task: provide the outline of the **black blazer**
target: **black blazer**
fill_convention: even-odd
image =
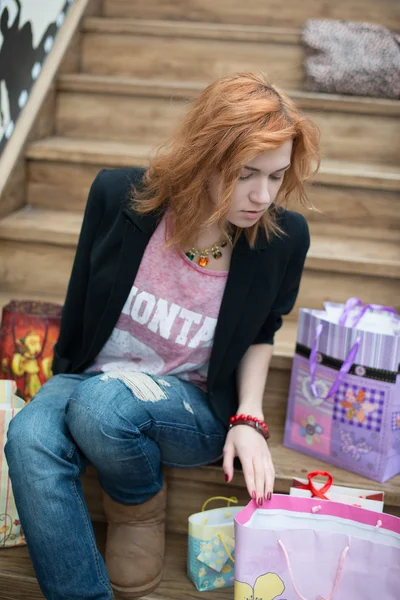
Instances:
[[[62,316],[60,335],[55,347],[53,373],[78,373],[84,371],[94,360],[111,334],[134,282],[146,246],[160,219],[156,215],[140,216],[130,208],[128,198],[131,185],[140,185],[145,171],[141,169],[102,170],[91,186]],[[215,415],[227,426],[230,416],[236,412],[238,404],[236,381],[236,367],[250,345],[261,343],[273,344],[274,334],[282,323],[282,315],[290,312],[296,300],[302,271],[309,244],[309,233],[306,221],[302,215],[281,209],[278,222],[287,235],[267,242],[264,232],[260,233],[253,249],[249,247],[245,236],[241,235],[233,250],[230,268],[216,328],[208,375],[208,397]]]

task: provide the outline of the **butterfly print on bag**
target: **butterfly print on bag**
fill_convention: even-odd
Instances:
[[[372,450],[372,447],[368,445],[366,441],[362,438],[356,441],[354,435],[348,432],[340,430],[340,437],[343,443],[341,447],[341,451],[345,454],[350,455],[355,461],[359,461],[362,455],[367,454]]]

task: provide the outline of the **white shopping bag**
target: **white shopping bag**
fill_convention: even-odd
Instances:
[[[321,310],[321,317],[330,322],[343,325],[355,327],[360,330],[387,335],[396,335],[400,334],[400,317],[393,308],[385,306],[371,304],[363,305],[362,301],[357,298],[350,298],[345,304],[329,302],[324,302],[325,315]]]
[[[333,485],[333,477],[327,472],[313,472],[308,474],[308,479],[294,478],[290,490],[290,495],[295,497],[310,498],[318,498],[367,509],[376,512],[383,513],[384,501],[384,491],[368,490],[357,488],[350,488],[342,486]],[[327,477],[327,481],[323,482],[314,480],[318,476]]]
[[[8,472],[8,465],[4,453],[4,448],[8,427],[11,420],[19,410],[25,406],[25,402],[16,395],[17,387],[15,382],[10,380],[0,380],[0,548],[22,545],[25,544],[25,539],[23,534],[18,516]]]

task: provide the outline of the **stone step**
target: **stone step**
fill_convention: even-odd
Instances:
[[[87,73],[109,75],[124,75],[168,81],[188,81],[207,82],[230,73],[263,70],[272,79],[284,87],[301,88],[303,81],[303,49],[300,43],[300,30],[292,28],[279,28],[238,25],[218,25],[210,23],[177,22],[177,21],[88,18],[83,23],[83,36],[81,50],[81,70]]]
[[[318,234],[312,226],[312,240],[296,308],[300,306],[319,308],[324,300],[342,301],[351,296],[361,297],[365,302],[372,302],[399,307],[398,289],[400,274],[400,254],[398,241],[387,240],[383,231],[379,240],[374,240],[344,236],[328,236],[325,232]],[[21,210],[0,220],[0,249],[3,259],[0,269],[0,286],[3,291],[32,292],[64,295],[68,281],[83,215],[79,212],[50,210],[27,206]]]
[[[139,80],[134,78],[83,74],[64,75],[58,83],[58,92],[56,106],[56,134],[60,136],[127,142],[137,142],[156,145],[170,134],[185,113],[188,101],[196,97],[203,88],[204,84]],[[322,152],[324,157],[333,159],[398,165],[397,157],[400,153],[400,101],[290,91],[290,95],[318,126],[321,132]],[[369,143],[372,138],[375,144]]]
[[[336,229],[351,228],[350,237],[369,237],[377,240],[385,229],[385,239],[397,240],[400,227],[400,168],[332,160],[324,160],[314,186],[310,190],[310,199],[321,212],[305,210],[298,206],[292,207],[305,213],[309,221],[318,223],[332,229],[332,235],[336,233]],[[39,208],[80,212],[84,209],[90,185],[101,167],[116,168],[126,166],[146,166],[152,149],[147,145],[122,142],[98,142],[94,140],[54,137],[39,141],[28,148],[27,157],[28,203]]]
[[[204,597],[204,593],[197,591],[186,575],[187,545],[187,535],[169,534],[166,541],[165,566],[162,582],[157,590],[142,598],[146,600],[199,600]],[[2,600],[42,600],[44,597],[40,590],[26,546],[2,549],[0,555],[0,596]],[[106,528],[103,523],[95,523],[94,527],[98,547],[103,556],[105,550]],[[212,592],[213,599],[220,600],[232,598],[233,591],[231,587]]]
[[[139,4],[128,0],[104,0],[103,7],[104,15],[108,17],[114,17],[140,19],[161,19],[223,23],[291,27],[301,27],[307,19],[340,19],[354,21],[362,21],[381,24],[395,30],[400,30],[400,6],[397,0],[382,0],[378,3],[374,0],[339,0],[335,2],[325,3],[318,0],[304,0],[300,2],[296,0],[287,0],[283,3],[278,0],[251,0],[245,3],[241,0],[185,0],[168,0],[148,0],[144,3]]]

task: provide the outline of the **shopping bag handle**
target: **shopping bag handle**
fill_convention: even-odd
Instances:
[[[330,500],[324,494],[331,488],[333,481],[333,477],[329,472],[323,471],[315,471],[307,474],[308,484],[296,485],[297,489],[303,489],[311,491],[312,497],[317,497],[323,500]],[[319,489],[316,488],[313,482],[313,478],[318,476],[327,477],[327,480],[323,486]]]
[[[397,315],[397,311],[392,307],[376,304],[365,304],[364,306],[362,302],[359,298],[353,297],[348,299],[344,306],[343,311],[339,319],[339,325],[346,326],[347,320],[351,311],[355,308],[360,308],[361,310],[359,312],[354,318],[352,322],[349,326],[353,328],[357,326],[368,309],[372,309],[378,311],[391,313]]]
[[[317,327],[312,349],[310,355],[310,365],[311,385],[311,389],[314,396],[323,400],[326,400],[335,395],[344,378],[350,370],[355,360],[361,341],[361,337],[358,337],[355,343],[350,350],[340,369],[337,377],[327,394],[325,398],[323,398],[318,394],[315,382],[317,363],[317,349],[318,341],[325,324],[321,323]]]
[[[211,501],[218,500],[223,500],[227,501],[227,507],[230,507],[232,503],[237,505],[238,501],[239,500],[235,497],[229,497],[231,498],[220,496],[214,496],[216,497],[211,497],[207,500],[204,503],[202,507],[201,512],[204,512],[207,506]]]
[[[335,594],[338,588],[343,571],[345,561],[350,547],[351,546],[347,545],[342,552],[339,563],[333,588],[331,594],[324,600],[333,600]],[[283,551],[289,572],[294,591],[301,600],[307,600],[299,591],[295,584],[294,577],[288,553],[282,541],[278,538],[278,543]]]

